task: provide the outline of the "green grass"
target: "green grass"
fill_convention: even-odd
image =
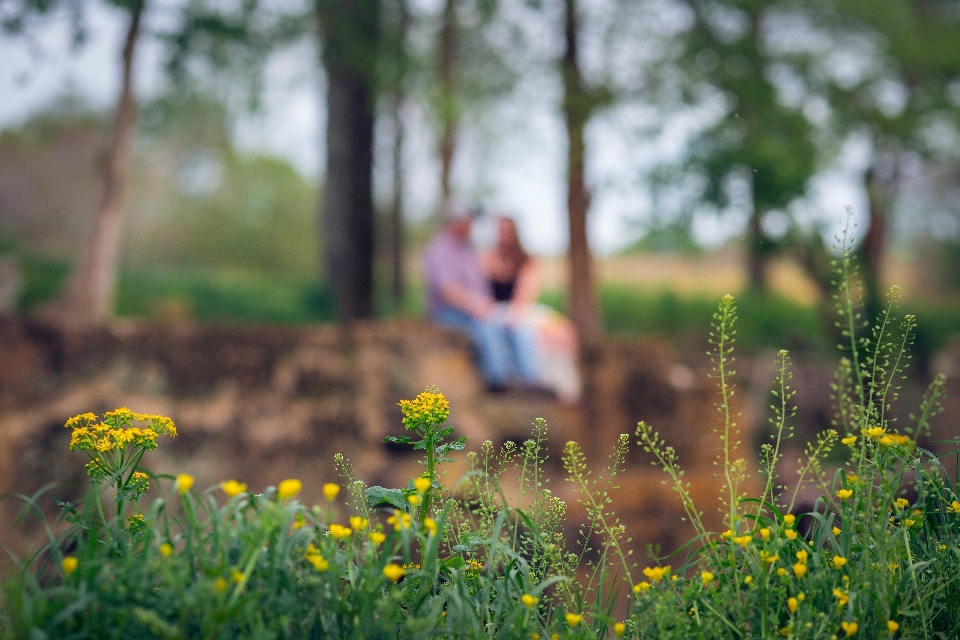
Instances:
[[[599,296],[605,331],[617,336],[648,335],[663,337],[679,347],[705,343],[705,330],[716,307],[717,300],[707,296],[683,297],[670,290],[651,292],[640,291],[629,287],[608,285],[601,287]],[[742,302],[742,311],[738,328],[738,346],[744,353],[755,353],[761,349],[784,348],[797,351],[810,350],[832,352],[832,338],[824,329],[823,322],[816,308],[803,305],[781,296],[745,294],[738,297]],[[558,309],[563,309],[563,293],[551,290],[541,298],[544,303]]]
[[[311,280],[269,275],[264,273],[232,270],[217,271],[192,268],[154,268],[149,270],[123,271],[119,281],[116,311],[119,316],[164,317],[180,314],[202,322],[227,322],[247,324],[269,324],[292,325],[332,321],[334,317],[331,293]]]

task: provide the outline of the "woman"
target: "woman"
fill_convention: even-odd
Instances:
[[[551,308],[537,303],[541,287],[540,271],[536,263],[524,249],[520,241],[515,222],[510,217],[497,217],[497,241],[493,250],[484,256],[484,265],[489,278],[493,295],[506,322],[511,325],[529,328],[535,333],[538,352],[539,384],[554,393],[561,401],[572,404],[579,400],[581,392],[581,381],[576,365],[577,346],[574,328],[566,318]]]

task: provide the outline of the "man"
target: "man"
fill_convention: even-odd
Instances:
[[[538,379],[535,339],[527,330],[508,326],[493,297],[490,283],[470,240],[473,220],[480,212],[456,205],[446,213],[444,229],[431,242],[425,250],[423,266],[427,288],[428,316],[431,321],[441,326],[461,331],[469,337],[475,346],[481,375],[490,390],[498,391],[515,381],[527,386],[534,386]]]

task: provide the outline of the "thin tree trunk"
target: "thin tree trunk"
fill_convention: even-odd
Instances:
[[[120,93],[114,117],[109,143],[106,149],[100,176],[101,190],[98,206],[94,213],[90,232],[81,248],[78,261],[61,304],[55,305],[54,313],[67,324],[84,326],[104,324],[111,319],[116,286],[119,252],[125,212],[125,198],[137,116],[132,77],[135,51],[139,36],[144,3],[137,2],[131,6],[128,26],[121,57],[122,71]]]
[[[451,176],[456,147],[459,118],[455,91],[457,52],[458,39],[457,35],[458,27],[456,9],[457,0],[446,0],[442,16],[442,22],[439,36],[438,67],[438,74],[441,93],[440,110],[442,130],[439,145],[439,153],[441,165],[440,183],[441,191],[441,213],[446,212],[450,205],[452,196]]]
[[[400,62],[391,107],[391,117],[394,135],[392,165],[392,182],[393,194],[390,214],[391,264],[392,276],[391,289],[394,306],[398,308],[402,305],[405,292],[404,263],[405,246],[403,229],[404,191],[403,159],[405,142],[404,138],[403,109],[406,99],[404,84],[406,73],[406,40],[409,29],[410,15],[407,0],[398,0],[398,54]]]
[[[747,263],[748,289],[754,292],[763,292],[767,290],[768,282],[769,252],[764,245],[765,239],[761,224],[762,212],[754,209],[750,216],[747,233]]]
[[[882,277],[888,227],[888,211],[897,178],[895,169],[889,179],[885,180],[878,176],[878,171],[872,166],[865,174],[865,187],[867,192],[870,217],[869,226],[858,251],[859,257],[859,267],[863,289],[864,309],[868,320],[875,320],[883,306]]]
[[[379,35],[380,0],[317,0],[317,13],[324,52],[323,59],[328,81],[327,116],[326,180],[322,213],[326,245],[328,277],[333,289],[337,315],[341,322],[373,317],[374,213],[372,191],[374,112],[374,67]]]
[[[567,203],[569,228],[569,249],[570,287],[569,312],[582,342],[587,342],[599,333],[599,316],[593,277],[593,268],[587,233],[587,219],[590,197],[585,178],[585,129],[590,117],[592,108],[591,99],[585,87],[578,56],[579,40],[579,23],[576,0],[564,0],[565,14],[564,24],[565,38],[565,49],[562,61],[562,72],[564,89],[563,108],[568,141],[567,181],[568,185]]]

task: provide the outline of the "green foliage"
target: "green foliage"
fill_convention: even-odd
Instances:
[[[183,268],[146,268],[122,271],[118,287],[117,314],[121,316],[132,316],[177,319],[191,318],[203,322],[224,322],[262,324],[301,324],[333,321],[332,295],[312,279],[280,276],[248,271]]]
[[[64,505],[65,525],[47,526],[48,542],[3,578],[0,637],[291,638],[677,638],[951,637],[960,624],[960,500],[957,483],[920,443],[941,406],[945,379],[937,376],[908,425],[898,426],[890,416],[909,353],[914,320],[894,321],[895,296],[872,332],[861,321],[848,239],[837,262],[838,320],[849,343],[833,389],[837,405],[836,425],[808,445],[792,490],[776,474],[793,415],[788,353],[780,351],[773,395],[773,440],[761,451],[761,494],[750,498],[742,491],[748,469],[735,434],[733,347],[739,312],[731,295],[719,302],[710,341],[718,392],[719,479],[725,532],[711,532],[692,496],[676,453],[648,424],[637,426],[638,443],[662,467],[697,534],[667,566],[657,557],[637,575],[625,529],[610,507],[615,480],[628,460],[630,437],[621,435],[603,473],[592,472],[578,443],[566,442],[560,457],[573,493],[587,516],[576,539],[567,539],[566,504],[546,488],[547,425],[537,420],[530,439],[496,448],[488,441],[467,455],[468,472],[450,487],[436,466],[465,443],[452,438],[447,400],[436,387],[400,404],[409,436],[392,439],[425,452],[424,471],[401,488],[366,487],[342,455],[335,458],[356,510],[346,527],[330,506],[305,507],[295,499],[302,482],[289,478],[257,495],[232,479],[197,495],[190,476],[137,476],[141,458],[160,432],[175,433],[169,419],[117,410],[98,423],[91,413],[70,419],[71,447],[92,455],[92,487],[80,505]],[[811,513],[793,513],[799,489],[811,483],[821,493]],[[829,475],[820,463],[838,443],[846,450],[846,466]],[[103,488],[115,486],[116,517],[107,519],[99,507]],[[142,481],[159,484],[159,496],[140,512]],[[322,493],[333,504],[340,485],[326,483]],[[105,451],[109,459],[104,470],[95,463]],[[26,510],[36,510],[36,498],[26,499]]]
[[[666,338],[679,347],[685,347],[691,344],[704,344],[702,318],[711,316],[717,304],[707,297],[700,295],[689,297],[667,290],[649,292],[622,285],[601,286],[599,293],[600,303],[605,329],[613,335],[653,335]],[[741,310],[737,331],[737,344],[744,353],[753,354],[764,349],[787,347],[793,350],[809,350],[832,353],[829,338],[817,309],[804,305],[781,296],[756,293],[746,293],[738,298]],[[560,291],[548,291],[543,296],[541,301],[559,310],[564,309],[563,296]]]

